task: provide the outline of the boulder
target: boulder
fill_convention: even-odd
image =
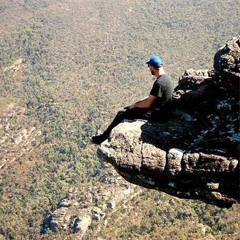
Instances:
[[[113,129],[109,138],[98,147],[98,156],[105,161],[111,163],[120,174],[130,182],[148,188],[153,188],[181,198],[196,199],[222,207],[231,207],[233,203],[239,203],[239,147],[240,143],[239,122],[239,87],[240,75],[239,71],[240,47],[239,36],[229,41],[225,46],[218,50],[214,58],[214,69],[208,70],[198,70],[190,69],[185,71],[174,91],[174,99],[171,105],[171,115],[166,123],[151,123],[140,120],[123,122]]]

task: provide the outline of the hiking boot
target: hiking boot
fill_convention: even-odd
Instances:
[[[96,144],[100,144],[108,138],[109,137],[103,134],[100,135],[96,136],[93,136],[91,139],[92,142]]]

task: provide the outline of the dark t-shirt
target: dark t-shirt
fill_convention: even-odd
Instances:
[[[159,109],[163,107],[167,102],[172,100],[172,97],[174,89],[172,80],[170,76],[166,74],[163,74],[156,79],[150,92],[150,95],[157,96],[158,98],[156,102],[154,107],[155,109]]]

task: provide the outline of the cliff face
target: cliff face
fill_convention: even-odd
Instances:
[[[153,188],[181,198],[198,199],[222,207],[230,207],[234,203],[239,202],[239,144],[240,140],[239,127],[239,91],[240,69],[240,36],[229,41],[225,46],[218,50],[214,57],[214,70],[186,70],[175,89],[171,116],[167,123],[150,123],[138,120],[131,122],[123,122],[113,130],[108,140],[102,143],[98,150],[99,157],[105,161],[110,162],[123,177],[130,182],[148,188]]]

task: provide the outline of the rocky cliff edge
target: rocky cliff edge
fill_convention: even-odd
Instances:
[[[98,156],[103,160],[112,164],[118,172],[129,182],[145,187],[159,190],[180,198],[197,199],[222,207],[230,207],[235,203],[239,203],[239,144],[240,140],[239,125],[239,92],[240,70],[240,35],[227,42],[225,46],[219,49],[214,57],[214,70],[186,70],[175,89],[171,116],[166,123],[151,123],[140,120],[122,123],[113,130],[110,137],[98,147]]]

